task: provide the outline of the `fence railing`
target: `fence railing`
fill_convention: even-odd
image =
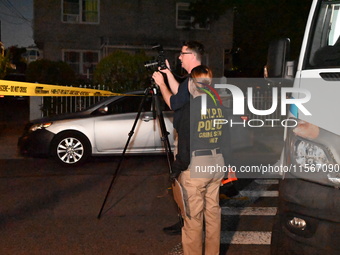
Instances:
[[[245,108],[246,112],[249,117],[249,119],[254,120],[253,122],[257,121],[258,119],[257,124],[255,123],[253,124],[259,126],[262,124],[265,126],[278,126],[282,125],[280,124],[282,120],[286,119],[286,116],[282,116],[281,113],[281,103],[280,105],[281,100],[280,95],[278,95],[277,100],[277,105],[275,105],[276,109],[274,112],[268,115],[257,115],[251,112],[248,107]],[[273,103],[273,98],[272,91],[273,90],[270,89],[266,90],[262,90],[254,91],[253,94],[252,99],[253,107],[258,110],[268,110],[272,107]],[[246,94],[247,100],[249,95],[247,95]]]
[[[106,97],[100,96],[74,96],[76,97],[68,96],[63,97],[42,97],[41,110],[43,117],[50,116],[67,113],[71,113],[83,110],[101,100]],[[107,86],[103,85],[93,85],[95,86],[87,85],[81,85],[80,88],[94,89],[101,90],[111,90],[111,88]]]
[[[90,97],[82,96],[77,97],[42,97],[41,108],[40,107],[42,117],[75,112],[83,110],[95,103],[103,99],[103,96],[94,96]],[[276,110],[272,114],[268,115],[257,115],[251,112],[248,107],[245,107],[245,114],[251,122],[251,125],[258,126],[280,126],[281,121],[285,119],[285,116],[281,116],[281,107],[280,103],[277,104]],[[267,110],[271,108],[273,103],[272,89],[266,90],[258,90],[253,92],[252,98],[252,102],[255,109],[260,110]],[[94,86],[85,85],[81,88],[89,88],[101,90],[110,90],[110,88],[104,85],[100,85]],[[232,96],[229,94],[225,100],[228,107],[232,107]],[[247,106],[248,95],[245,92],[245,106]],[[279,95],[278,97],[278,103],[281,102]]]
[[[245,97],[244,100],[244,104],[245,108],[244,115],[247,118],[243,120],[248,122],[248,126],[261,127],[261,126],[266,127],[276,127],[281,126],[281,122],[287,117],[281,115],[281,106],[279,102],[282,102],[279,94],[277,100],[277,105],[273,106],[276,108],[274,112],[268,115],[259,115],[255,114],[249,109],[248,104],[248,99],[249,95],[246,93],[244,93]],[[257,90],[253,91],[252,96],[252,105],[256,110],[260,110],[262,111],[271,109],[273,102],[273,97],[271,88],[264,90]],[[223,104],[227,107],[232,109],[233,103],[233,98],[231,94],[225,93],[222,98]]]

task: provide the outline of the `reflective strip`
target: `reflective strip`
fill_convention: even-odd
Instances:
[[[271,241],[271,232],[267,231],[222,231],[221,234],[221,243],[224,244],[239,244],[258,245],[270,245]]]
[[[239,215],[258,216],[272,216],[276,215],[277,209],[277,207],[223,207],[221,208],[222,214],[223,215],[227,216],[230,215]]]
[[[267,190],[261,191],[262,190],[258,191],[240,191],[240,193],[242,196],[255,197],[278,197],[278,191],[265,191]]]
[[[265,185],[269,185],[278,184],[279,182],[278,180],[268,179],[257,179],[254,181],[258,184]]]

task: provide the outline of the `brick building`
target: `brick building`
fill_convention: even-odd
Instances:
[[[159,1],[151,0],[34,0],[34,40],[39,49],[43,53],[44,58],[56,61],[61,60],[70,64],[76,72],[82,75],[91,74],[99,61],[116,49],[126,50],[132,53],[138,51],[143,50],[148,54],[156,56],[157,52],[151,50],[151,46],[156,43],[162,44],[166,55],[172,66],[176,65],[182,42],[189,40],[196,40],[201,42],[205,45],[207,54],[204,62],[212,68],[216,77],[223,76],[226,64],[231,62],[226,59],[226,52],[232,48],[233,16],[232,10],[227,11],[218,21],[211,24],[207,27],[199,27],[187,29],[185,24],[192,18],[189,14],[189,1],[167,0]]]

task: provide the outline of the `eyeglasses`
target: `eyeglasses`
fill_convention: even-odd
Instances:
[[[180,55],[190,54],[194,54],[191,52],[180,52]]]

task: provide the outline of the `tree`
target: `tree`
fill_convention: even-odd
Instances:
[[[112,88],[116,92],[130,91],[140,89],[145,87],[148,81],[149,75],[147,71],[144,67],[144,63],[150,58],[143,53],[139,53],[132,55],[126,52],[122,51],[115,51],[108,56],[102,59],[98,64],[94,72],[94,82],[100,84],[104,84]]]
[[[23,73],[26,71],[27,65],[26,61],[22,56],[25,52],[26,54],[26,48],[20,47],[22,48],[20,48],[16,46],[12,46],[8,48],[8,50],[10,53],[10,60],[13,65],[15,65],[16,69],[16,73]]]
[[[75,83],[76,77],[75,73],[71,67],[67,63],[60,61],[52,61],[45,59],[41,59],[30,63],[27,68],[26,73],[26,80],[29,82],[35,82],[48,84],[63,85],[71,85]]]
[[[235,1],[236,8],[234,14],[234,45],[241,49],[241,55],[238,64],[242,70],[247,68],[252,69],[249,75],[255,76],[262,71],[263,67],[266,63],[267,53],[269,44],[272,40],[280,38],[291,38],[291,59],[296,59],[298,56],[303,36],[308,13],[311,4],[311,0],[302,0],[298,1],[288,0],[275,0],[267,1],[251,0]]]
[[[4,56],[3,57],[0,53],[0,79],[3,79],[7,74],[10,69],[10,65],[9,54],[7,51],[7,54]]]
[[[234,56],[234,64],[245,73],[243,76],[258,76],[266,62],[268,46],[271,40],[287,37],[291,39],[291,59],[297,59],[309,10],[312,0],[227,0],[197,0],[190,5],[191,14],[194,17],[193,24],[211,24],[218,21],[219,17],[225,13],[228,9],[234,11],[234,41],[233,46],[237,55]]]

